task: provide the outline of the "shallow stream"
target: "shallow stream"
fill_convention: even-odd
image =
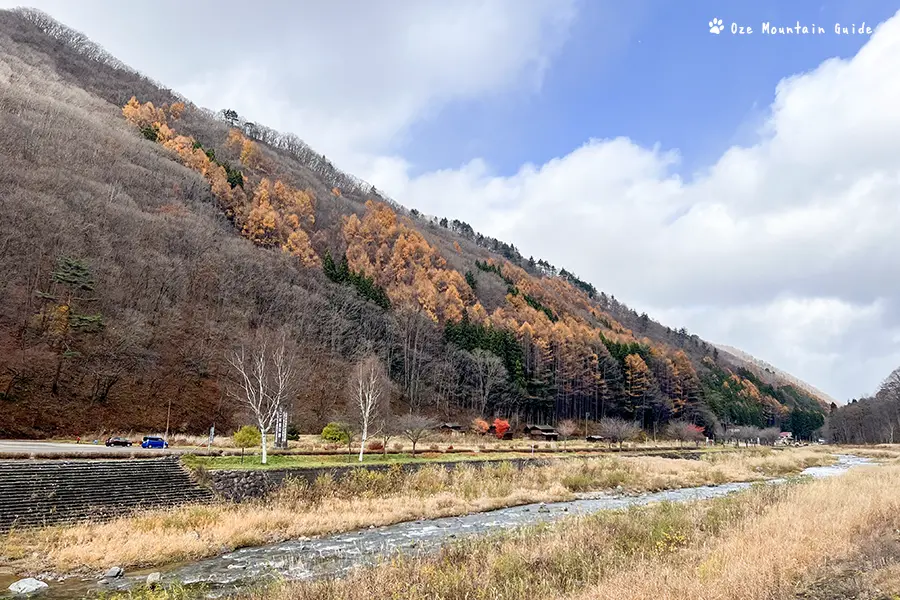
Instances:
[[[40,595],[47,600],[70,600],[91,595],[92,591],[111,588],[124,589],[143,582],[150,571],[160,571],[164,582],[176,580],[188,584],[204,584],[212,596],[220,596],[261,577],[274,576],[298,580],[340,575],[350,569],[372,564],[395,552],[410,554],[430,552],[458,538],[539,523],[555,521],[568,516],[649,504],[662,501],[683,502],[718,497],[749,488],[753,483],[727,483],[727,484],[670,490],[633,496],[602,494],[585,494],[575,500],[555,503],[526,505],[461,516],[408,522],[323,537],[293,540],[271,545],[242,549],[219,556],[185,564],[128,573],[113,586],[98,584],[96,579],[71,578],[56,582],[48,581],[50,588]],[[801,474],[818,478],[842,474],[852,467],[872,463],[869,459],[838,454],[838,461],[832,466],[806,468]],[[771,479],[767,484],[784,483],[785,479]],[[6,583],[0,590],[0,598],[7,594]]]

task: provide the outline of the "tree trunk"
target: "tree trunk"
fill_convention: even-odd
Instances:
[[[368,428],[366,423],[364,423],[363,426],[361,437],[360,450],[358,460],[360,462],[362,462],[365,448],[365,445],[367,440]]]
[[[415,457],[416,449],[416,442],[417,441],[413,440],[412,445],[412,456]]]
[[[261,460],[262,464],[267,464],[267,429],[260,427],[261,433]]]

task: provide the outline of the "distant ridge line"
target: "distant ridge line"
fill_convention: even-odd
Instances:
[[[713,346],[724,352],[729,354],[740,360],[751,364],[760,368],[767,369],[775,375],[796,386],[812,394],[829,403],[841,404],[836,399],[812,385],[769,363],[737,348],[727,345],[714,343]]]

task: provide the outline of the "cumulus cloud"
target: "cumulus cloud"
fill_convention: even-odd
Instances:
[[[430,117],[448,103],[516,89],[532,91],[540,86],[545,71],[563,43],[576,14],[576,0],[485,0],[360,2],[355,0],[272,2],[249,11],[246,3],[233,0],[194,2],[158,0],[151,11],[135,10],[132,5],[95,0],[32,0],[33,5],[92,37],[124,62],[162,81],[199,104],[216,110],[228,107],[277,129],[294,132],[348,170],[362,167],[402,139],[411,124]]]
[[[754,146],[729,148],[716,163],[687,181],[675,174],[679,154],[640,146],[627,139],[593,140],[567,155],[540,166],[525,165],[513,177],[493,177],[489,165],[479,158],[460,168],[403,179],[392,162],[389,177],[374,164],[369,178],[405,203],[429,213],[458,217],[529,252],[568,268],[635,306],[675,326],[683,325],[708,338],[729,343],[770,361],[844,399],[868,391],[900,361],[896,340],[900,329],[900,289],[893,280],[900,271],[900,118],[900,82],[892,75],[900,65],[900,15],[883,24],[856,56],[848,60],[831,59],[810,72],[785,79],[778,86],[774,103]]]

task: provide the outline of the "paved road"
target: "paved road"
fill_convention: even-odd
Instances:
[[[135,453],[161,455],[180,452],[176,450],[142,449],[138,443],[131,447],[107,447],[103,444],[82,443],[78,444],[74,443],[52,442],[25,440],[0,440],[0,454],[21,454],[28,455],[32,454],[41,455],[65,453],[91,454],[104,453],[122,453],[126,454]]]

